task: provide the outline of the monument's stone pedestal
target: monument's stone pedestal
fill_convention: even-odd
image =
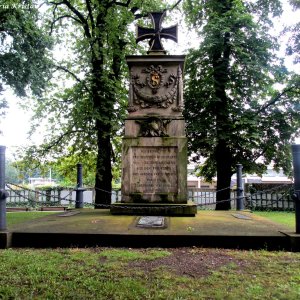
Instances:
[[[122,198],[121,203],[112,204],[111,213],[116,214],[181,215],[195,215],[197,211],[197,206],[187,202],[187,139],[185,135],[185,122],[182,115],[183,101],[182,70],[185,56],[147,55],[149,56],[130,56],[126,58],[130,71],[130,82],[128,110],[129,114],[125,121],[125,135],[123,139],[122,158]]]

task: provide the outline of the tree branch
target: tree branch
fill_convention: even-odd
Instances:
[[[65,3],[63,1],[59,2],[56,2],[50,1],[49,4],[52,4],[56,6],[56,7],[63,4]]]
[[[80,13],[68,0],[64,0],[60,2],[48,2],[51,4],[55,5],[55,7],[59,6],[60,5],[66,5],[69,9],[69,10],[73,12],[75,16],[79,19],[81,24],[82,24],[84,31],[87,37],[89,38],[93,37],[91,35],[87,21],[82,13]]]
[[[278,101],[280,100],[282,96],[283,96],[287,93],[291,91],[296,88],[293,86],[291,87],[286,89],[282,92],[277,94],[277,96],[273,99],[261,107],[258,111],[258,113],[262,113],[263,112],[269,107],[273,105]]]
[[[79,23],[82,24],[80,20],[70,15],[65,15],[61,16],[55,19],[51,22],[50,29],[50,35],[52,34],[53,30],[54,24],[61,19],[66,18],[70,18]]]
[[[41,148],[41,153],[45,154],[49,152],[51,149],[52,148],[60,144],[63,139],[67,136],[72,134],[81,132],[85,132],[84,130],[80,129],[76,130],[70,130],[61,134],[57,139],[53,141],[49,144],[44,146],[42,150]]]
[[[65,67],[57,65],[55,65],[56,69],[61,70],[67,73],[73,77],[76,81],[83,85],[83,86],[90,95],[91,93],[91,91],[90,90],[83,81],[79,79],[80,78],[75,75],[75,74]]]
[[[63,0],[63,4],[65,4],[77,17],[81,20],[82,24],[86,24],[86,21],[84,17],[71,3],[67,0]]]
[[[92,12],[92,10],[90,0],[86,0],[86,4],[88,12],[88,16],[89,16],[91,22],[92,32],[93,33],[95,28],[95,24],[94,19]]]
[[[169,10],[171,11],[177,7],[181,2],[183,0],[178,0]]]
[[[124,7],[128,7],[130,4],[131,0],[127,0],[127,2],[125,3],[114,1],[112,1],[112,5],[113,4]]]

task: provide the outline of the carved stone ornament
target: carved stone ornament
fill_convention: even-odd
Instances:
[[[132,90],[133,104],[141,107],[139,108],[150,108],[154,106],[161,108],[167,108],[176,101],[178,93],[178,84],[181,80],[177,77],[179,73],[176,75],[172,73],[168,75],[168,70],[160,65],[156,66],[152,65],[149,67],[141,70],[141,74],[131,74],[131,86]],[[132,104],[128,109],[131,111],[135,111],[135,110]],[[146,72],[146,76],[142,75]]]
[[[142,70],[142,73],[147,73],[146,80],[147,85],[152,89],[152,94],[156,94],[159,88],[163,85],[165,78],[163,74],[163,73],[167,73],[167,69],[163,68],[160,64],[158,67],[154,67],[152,64],[150,67]]]
[[[140,126],[139,136],[144,137],[164,137],[168,136],[167,131],[167,125],[172,121],[169,119],[165,119],[163,120],[157,117],[150,117],[144,120],[138,120],[136,121]]]

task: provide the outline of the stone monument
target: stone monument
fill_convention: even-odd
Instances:
[[[181,55],[167,55],[161,43],[161,38],[171,39],[177,42],[177,25],[167,28],[162,28],[161,24],[166,12],[149,13],[154,28],[137,27],[137,42],[148,38],[150,47],[148,55],[140,56],[127,56],[130,78],[128,109],[128,115],[125,121],[125,135],[123,139],[122,154],[122,199],[120,203],[116,203],[111,206],[111,214],[174,215],[195,215],[197,211],[196,205],[187,202],[187,139],[185,135],[185,123],[182,113],[184,107],[183,94],[183,84],[182,75],[185,56]]]

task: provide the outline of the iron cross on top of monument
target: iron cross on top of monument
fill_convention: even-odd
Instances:
[[[166,53],[161,42],[162,38],[166,39],[170,39],[177,42],[177,25],[165,28],[161,26],[163,20],[166,15],[166,11],[161,12],[153,12],[149,13],[149,17],[150,17],[154,28],[148,28],[137,26],[137,36],[136,41],[137,43],[144,40],[149,39],[149,43],[150,47],[147,53],[161,53],[166,54]]]

